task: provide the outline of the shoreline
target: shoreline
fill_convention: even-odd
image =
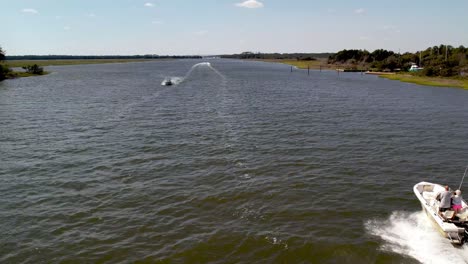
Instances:
[[[384,75],[394,75],[398,73],[392,72],[374,72],[368,71],[363,73],[366,73],[364,74],[373,75],[381,76]]]
[[[444,87],[460,88],[468,91],[468,79],[464,78],[456,78],[438,77],[434,77],[418,76],[407,74],[393,74],[391,75],[377,75],[381,78],[398,81],[416,84],[427,86]]]
[[[468,90],[468,78],[433,77],[411,75],[411,74],[388,72],[370,72],[368,71],[364,74],[375,75],[387,79],[427,86],[460,88],[463,89]],[[71,59],[69,60],[21,60],[5,61],[5,65],[12,68],[25,66],[35,64],[42,67],[45,66],[57,66],[76,65],[97,64],[120,63],[159,61],[166,61],[169,59],[159,59],[155,60],[151,59],[78,59],[80,60]],[[253,59],[259,61],[275,63],[280,63],[293,66],[300,69],[323,70],[340,70],[341,65],[325,64],[326,59],[308,60],[276,59]],[[44,72],[44,74],[37,75],[19,71],[13,71],[7,79],[11,79],[36,76],[40,76],[50,74],[50,72]]]
[[[404,82],[408,83],[412,83],[425,86],[446,87],[459,88],[463,89],[468,90],[468,78],[438,77],[434,77],[420,76],[402,73],[388,72],[370,72],[366,71],[363,73],[371,75],[376,75],[382,78]],[[300,69],[311,69],[315,70],[319,69],[324,70],[340,70],[343,66],[341,65],[323,64],[324,59],[320,60],[320,59],[312,61],[302,61],[282,59],[270,59],[266,60],[258,60],[260,61],[276,63],[281,63],[289,65],[294,66]]]
[[[20,67],[36,64],[39,66],[57,66],[76,65],[97,64],[120,63],[138,62],[161,61],[165,61],[169,59],[63,59],[61,60],[10,60],[4,61],[5,65],[11,68]]]
[[[14,60],[4,61],[3,65],[4,65],[10,68],[20,68],[25,66],[32,65],[36,64],[41,67],[50,66],[56,66],[79,65],[101,64],[122,63],[138,62],[161,61],[166,61],[170,59],[106,59],[63,59],[61,60]],[[44,71],[43,74],[34,74],[21,71],[15,71],[14,69],[10,69],[13,70],[8,74],[6,79],[12,79],[28,77],[48,75],[52,72]]]
[[[7,78],[8,79],[12,79],[28,77],[41,76],[47,75],[51,73],[52,72],[46,71],[45,71],[41,74],[35,74],[26,72],[18,71],[12,71]]]
[[[324,63],[324,59],[310,60],[303,60],[283,59],[254,59],[252,60],[258,61],[276,63],[280,63],[290,65],[296,67],[300,69],[307,69],[320,70],[318,69],[327,70],[335,70],[330,64]]]

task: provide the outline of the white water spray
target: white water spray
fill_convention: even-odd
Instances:
[[[194,65],[193,65],[184,77],[169,77],[165,78],[161,84],[162,85],[167,85],[167,82],[170,81],[171,85],[177,85],[183,82],[189,78],[193,71],[199,67],[206,67],[212,70],[213,71],[224,80],[226,79],[226,77],[216,69],[210,65],[212,64],[208,62],[202,62]]]
[[[161,85],[165,86],[176,85],[180,84],[184,79],[185,78],[179,77],[166,77],[161,83]]]
[[[381,250],[398,253],[412,257],[423,263],[438,263],[442,264],[446,263],[455,264],[468,263],[468,250],[467,246],[457,247],[454,246],[438,232],[427,217],[423,212],[393,212],[391,216],[387,219],[371,220],[365,223],[366,231],[372,235],[379,237],[384,240]]]

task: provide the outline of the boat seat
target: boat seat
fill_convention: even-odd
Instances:
[[[432,185],[424,185],[423,187],[423,191],[426,192],[433,192],[434,186],[435,185],[430,184]]]
[[[463,222],[468,221],[468,211],[466,207],[465,207],[463,208],[462,208],[460,212],[455,215],[459,218],[459,220]]]
[[[445,214],[443,214],[446,219],[452,219],[455,213],[455,211],[449,210],[448,210],[443,213]]]
[[[423,198],[427,200],[435,200],[436,195],[438,195],[434,192],[430,191],[431,192],[427,191],[423,191],[422,194]]]

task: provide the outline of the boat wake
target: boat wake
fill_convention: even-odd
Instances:
[[[184,79],[180,77],[167,77],[162,81],[161,85],[165,86],[176,85],[180,84]]]
[[[226,79],[226,77],[216,69],[210,65],[212,64],[208,62],[201,62],[203,63],[198,63],[192,66],[185,76],[183,77],[167,77],[162,81],[161,85],[165,86],[176,85],[177,85],[185,81],[190,78],[190,77],[195,70],[201,68],[201,67],[205,67],[213,72],[224,80]]]
[[[468,247],[464,246],[458,247],[454,246],[438,232],[427,217],[423,212],[393,212],[389,219],[370,220],[365,223],[365,230],[370,234],[381,238],[383,242],[381,250],[410,256],[423,263],[448,263],[452,264],[459,263],[468,263]]]
[[[201,67],[206,67],[214,72],[220,77],[224,80],[226,77],[216,69],[210,65],[212,64],[208,62],[203,62],[201,63],[200,63],[193,65],[189,71],[184,78],[185,79],[189,78],[193,71],[198,68]]]

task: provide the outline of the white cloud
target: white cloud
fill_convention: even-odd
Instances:
[[[24,13],[36,14],[40,13],[36,10],[31,8],[27,8],[20,10]]]
[[[193,34],[199,36],[203,36],[208,34],[208,31],[206,30],[202,30],[194,32],[193,33]]]
[[[91,17],[90,18],[96,17],[96,14],[92,13],[88,13],[84,15],[87,17]]]
[[[150,23],[157,25],[163,24],[163,22],[158,20],[155,20]]]
[[[379,29],[386,32],[390,33],[394,32],[395,33],[401,33],[401,30],[397,27],[393,25],[385,25],[378,28]]]
[[[149,2],[148,2],[143,5],[146,7],[154,7],[154,4]]]
[[[72,28],[69,26],[64,26],[63,29],[67,31],[68,31]]]
[[[263,3],[256,0],[246,0],[246,1],[239,3],[234,4],[239,7],[250,8],[260,8],[264,7],[264,5]]]
[[[359,14],[363,14],[367,11],[365,9],[361,8],[354,10],[354,13]]]

